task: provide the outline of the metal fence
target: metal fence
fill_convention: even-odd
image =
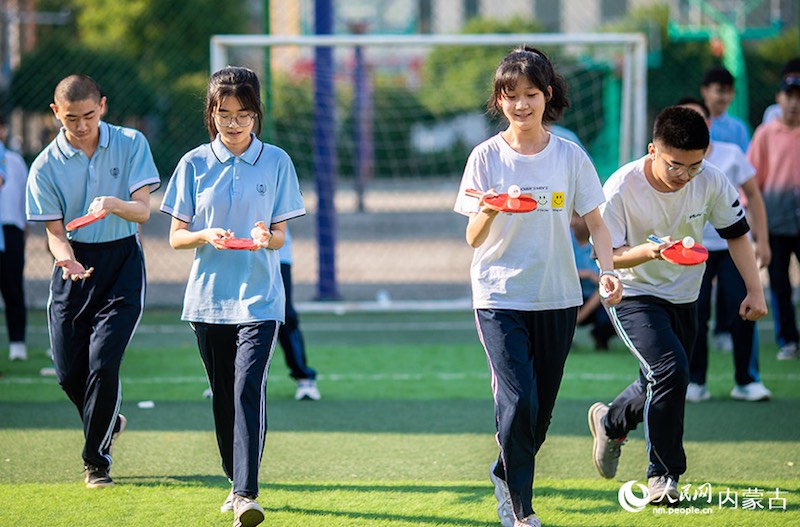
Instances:
[[[213,0],[119,2],[115,0],[2,0],[0,106],[12,129],[9,143],[30,162],[53,137],[58,126],[48,108],[56,82],[68,74],[80,71],[96,78],[109,96],[108,122],[136,127],[147,135],[163,179],[167,180],[182,153],[208,140],[202,117],[203,98],[209,70],[209,44],[212,34],[260,34],[267,23],[274,35],[313,34],[319,0],[230,0],[222,6]],[[470,69],[471,59],[442,61],[435,67],[452,73],[431,84],[425,61],[401,60],[391,51],[366,60],[375,68],[372,115],[367,127],[396,134],[382,151],[376,138],[368,180],[359,180],[352,133],[356,128],[347,109],[354,103],[354,90],[340,90],[334,116],[339,144],[335,200],[337,232],[336,261],[339,294],[346,300],[398,300],[465,299],[469,294],[468,271],[471,252],[464,241],[465,220],[451,211],[461,171],[469,149],[498,124],[485,122],[482,110],[491,71]],[[727,58],[710,36],[699,40],[678,38],[668,22],[701,25],[708,21],[686,8],[703,2],[631,0],[588,2],[580,0],[511,0],[499,3],[480,0],[331,0],[334,33],[398,34],[476,32],[534,32],[641,31],[648,39],[647,123],[657,110],[683,95],[696,95],[703,69]],[[310,215],[290,223],[295,240],[294,275],[298,301],[313,300],[318,293],[317,199],[310,132],[299,118],[310,105],[307,84],[315,67],[313,61],[297,60],[291,77],[284,75],[278,56],[260,56],[261,70],[271,72],[265,99],[274,118],[266,130],[267,139],[287,149],[295,158]],[[740,41],[749,99],[743,115],[752,128],[758,125],[764,108],[773,102],[781,63],[798,53],[797,2],[763,1],[779,16],[771,31]],[[574,105],[563,121],[599,156],[609,145],[598,126],[615,107],[608,88],[620,64],[574,61],[567,47],[554,52],[571,84]],[[161,194],[153,195],[153,219],[142,228],[148,268],[150,304],[179,305],[191,258],[190,252],[174,252],[167,244],[169,218],[157,211]],[[30,226],[26,273],[30,304],[43,306],[52,260],[46,250],[42,225]],[[351,75],[356,59],[342,59],[340,75]],[[454,92],[445,90],[455,77],[462,83]],[[495,50],[489,65],[501,58],[503,50]],[[750,19],[751,28],[764,24]]]

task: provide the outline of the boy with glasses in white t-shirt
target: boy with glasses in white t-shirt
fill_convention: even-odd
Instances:
[[[739,308],[739,316],[753,322],[766,314],[766,306],[755,257],[748,235],[749,229],[737,191],[718,168],[703,161],[709,142],[709,130],[703,117],[693,109],[671,106],[657,115],[647,155],[622,167],[611,176],[604,185],[606,202],[600,209],[611,233],[615,266],[624,286],[622,302],[609,310],[619,336],[639,362],[639,377],[610,404],[596,403],[589,410],[589,426],[594,438],[593,456],[595,467],[602,476],[610,479],[616,475],[621,447],[628,433],[644,422],[649,463],[646,473],[651,503],[677,502],[679,495],[676,482],[686,469],[686,458],[682,443],[686,389],[689,382],[689,364],[697,329],[697,299],[705,265],[681,266],[662,260],[661,253],[671,242],[689,236],[701,244],[704,225],[709,221],[727,243],[731,256],[744,281],[747,293]],[[646,241],[651,234],[666,241],[658,245]]]

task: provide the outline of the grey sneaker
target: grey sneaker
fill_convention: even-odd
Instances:
[[[626,440],[626,435],[618,439],[613,439],[608,437],[602,424],[602,420],[609,411],[609,406],[599,402],[591,406],[588,413],[588,424],[594,440],[593,445],[593,460],[595,468],[602,477],[608,479],[612,479],[616,475],[621,451],[621,446],[625,444]]]
[[[233,499],[234,516],[233,527],[253,527],[264,521],[264,510],[254,499],[242,496],[235,495]]]
[[[539,518],[534,514],[533,514],[521,520],[515,520],[514,527],[541,527],[541,523]]]
[[[495,496],[498,502],[497,511],[502,527],[515,527],[515,517],[513,511],[509,490],[506,482],[495,475],[495,471],[497,460],[491,465],[490,472],[490,479],[494,486],[495,492]]]
[[[223,503],[220,507],[220,513],[234,512],[234,506],[233,504],[235,496],[232,489]]]
[[[679,494],[676,480],[672,477],[668,475],[656,476],[648,478],[648,487],[650,504],[659,505],[669,505],[678,503],[679,499]]]
[[[115,484],[109,475],[108,469],[103,467],[98,467],[90,465],[85,465],[85,481],[87,488],[101,488],[110,487]]]

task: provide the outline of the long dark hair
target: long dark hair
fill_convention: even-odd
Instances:
[[[260,97],[260,83],[255,72],[247,68],[228,66],[212,74],[209,82],[205,106],[205,117],[210,137],[212,141],[216,138],[218,131],[214,117],[214,113],[224,98],[235,97],[247,111],[255,114],[253,131],[258,137],[261,131],[263,116],[263,110]]]

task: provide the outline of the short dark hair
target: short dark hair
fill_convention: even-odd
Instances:
[[[87,75],[81,74],[72,74],[61,80],[56,87],[54,93],[54,100],[57,104],[59,101],[72,103],[91,99],[99,102],[104,95],[102,90],[96,81]]]
[[[800,74],[800,57],[796,57],[788,61],[784,66],[781,72],[781,76],[782,78],[792,74]]]
[[[260,83],[255,72],[247,68],[228,66],[212,74],[210,79],[207,92],[205,108],[205,117],[210,137],[212,142],[216,137],[218,131],[214,117],[215,111],[224,98],[235,97],[243,106],[246,110],[255,114],[253,131],[256,136],[260,136],[263,117],[263,110],[260,95]]]
[[[701,86],[707,86],[713,83],[717,83],[724,86],[733,86],[735,79],[728,69],[720,65],[709,68],[704,74],[701,82]]]
[[[710,118],[710,111],[708,107],[705,102],[701,99],[690,96],[686,96],[688,97],[683,97],[676,102],[674,106],[679,106],[694,105],[700,107],[705,118]]]
[[[511,90],[515,89],[516,84],[520,78],[525,78],[531,83],[547,95],[547,88],[552,87],[552,95],[547,101],[542,120],[544,124],[549,124],[558,120],[569,105],[566,82],[562,76],[556,73],[550,60],[543,52],[535,48],[524,45],[509,53],[499,64],[495,73],[492,93],[487,103],[488,112],[495,115],[503,115],[502,110],[498,103],[498,99]]]
[[[709,130],[705,120],[697,111],[682,106],[671,106],[664,109],[656,116],[653,129],[653,142],[662,143],[665,147],[688,151],[697,150],[707,150],[709,143]]]

